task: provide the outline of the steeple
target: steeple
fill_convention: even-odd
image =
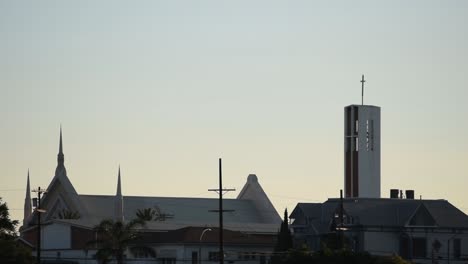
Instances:
[[[115,221],[119,221],[123,222],[124,221],[123,210],[123,198],[121,190],[121,179],[120,166],[119,164],[118,177],[117,190],[115,198]]]
[[[119,164],[118,175],[117,191],[116,195],[118,196],[121,196],[121,175],[120,170],[120,166]]]
[[[31,199],[30,190],[30,181],[29,174],[29,170],[28,168],[27,181],[26,194],[25,198],[24,209],[24,213],[23,226],[26,226],[27,222],[27,221],[31,215],[32,211]]]
[[[63,143],[62,145],[62,128],[60,125],[60,131],[59,148],[59,152],[57,158],[57,166],[56,170],[55,175],[62,173],[65,175],[66,175],[66,170],[64,164]]]

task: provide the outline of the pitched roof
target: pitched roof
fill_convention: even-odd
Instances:
[[[218,209],[218,199],[210,198],[196,198],[162,197],[124,196],[124,218],[128,220],[136,218],[136,213],[138,209],[153,208],[158,207],[162,213],[172,216],[164,221],[153,221],[148,223],[148,228],[163,230],[167,230],[190,226],[218,226],[218,213],[208,211]],[[226,227],[230,227],[234,230],[238,230],[262,232],[277,232],[278,224],[273,220],[267,221],[261,217],[259,210],[257,210],[252,200],[230,199],[223,199],[223,207],[234,212],[224,212],[224,223]],[[96,195],[79,195],[80,199],[86,208],[90,217],[84,220],[88,222],[79,221],[82,225],[91,226],[96,224],[103,219],[108,219],[112,218],[114,211],[114,196]]]
[[[425,208],[429,214],[428,216],[435,220],[435,226],[442,228],[468,228],[468,216],[445,200],[426,200],[371,198],[349,198],[343,200],[343,207],[345,214],[353,217],[355,224],[364,226],[401,227],[408,226],[420,207]],[[298,204],[291,215],[291,218],[297,217],[299,211],[303,213],[308,218],[317,220],[309,222],[322,232],[326,232],[333,216],[338,209],[340,204],[340,199],[329,199],[321,204]]]

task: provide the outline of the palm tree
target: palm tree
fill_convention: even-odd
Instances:
[[[73,211],[65,209],[64,209],[59,212],[57,217],[60,219],[79,219],[80,217],[80,215],[78,211]]]
[[[111,220],[104,220],[94,228],[98,235],[98,239],[88,243],[97,243],[98,250],[96,254],[97,258],[103,263],[107,263],[113,256],[116,260],[118,264],[123,264],[124,256],[125,251],[129,248],[129,245],[137,239],[139,234],[137,230],[138,227],[144,227],[145,222],[140,219],[135,219],[128,222],[124,222]],[[142,250],[154,257],[155,255],[154,251],[150,248],[142,246],[134,246],[129,249],[133,252],[137,251],[141,252]]]
[[[136,213],[137,218],[143,221],[149,221],[153,220],[154,217],[155,219],[156,214],[156,210],[155,210],[152,208],[147,208],[143,209],[138,209]]]
[[[161,210],[156,204],[153,208],[138,209],[136,213],[137,218],[143,221],[165,221],[169,218],[173,218],[174,216],[170,214],[164,213]]]

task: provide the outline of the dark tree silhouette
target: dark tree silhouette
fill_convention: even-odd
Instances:
[[[274,252],[275,254],[272,258],[272,263],[274,264],[285,263],[288,256],[288,250],[292,249],[293,247],[292,235],[291,234],[288,223],[288,216],[287,209],[285,209],[284,216],[284,218],[281,224],[280,229],[277,236],[277,242],[275,246]]]
[[[278,240],[276,245],[275,250],[279,252],[283,252],[288,250],[292,248],[293,246],[292,236],[289,228],[288,221],[288,216],[287,209],[285,209],[284,216],[284,218],[281,224],[280,231],[278,234]]]
[[[146,251],[150,256],[155,256],[154,250],[148,247],[133,245],[130,247],[131,244],[136,242],[139,236],[137,228],[142,227],[146,224],[142,219],[135,219],[128,222],[115,221],[111,220],[104,220],[93,229],[98,233],[98,240],[90,241],[89,244],[97,243],[98,250],[96,256],[101,263],[108,263],[111,258],[115,258],[118,264],[123,264],[125,251],[129,249],[133,252],[139,252]]]
[[[0,196],[0,262],[3,264],[16,263],[14,264],[32,263],[32,258],[30,249],[27,248],[17,241],[16,227],[19,221],[10,219],[9,210],[7,204],[3,202]]]
[[[10,219],[9,210],[7,205],[6,202],[2,202],[2,198],[0,196],[0,238],[8,238],[15,237],[16,235],[16,226],[18,225],[18,221],[16,220],[12,220]]]
[[[143,221],[151,221],[155,218],[156,214],[156,210],[155,210],[152,208],[147,208],[143,209],[138,209],[136,213],[137,218]]]
[[[57,216],[60,219],[78,219],[80,218],[80,214],[76,211],[72,211],[65,209],[64,209],[60,211]]]

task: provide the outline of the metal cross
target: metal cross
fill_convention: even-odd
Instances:
[[[360,82],[361,82],[362,86],[362,104],[363,106],[364,96],[364,83],[366,82],[364,78],[364,75],[362,75],[362,78]]]

